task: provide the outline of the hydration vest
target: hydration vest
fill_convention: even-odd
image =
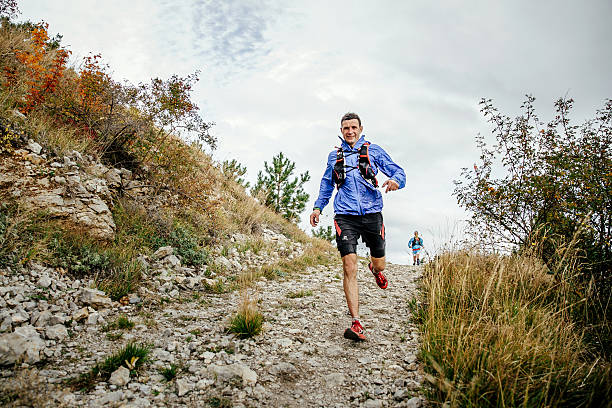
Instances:
[[[336,162],[333,169],[332,178],[338,189],[342,186],[346,179],[346,167],[350,170],[358,168],[363,178],[376,188],[379,186],[369,157],[369,150],[370,142],[365,142],[361,147],[359,151],[358,167],[345,165],[344,154],[342,147],[338,147],[336,155]]]

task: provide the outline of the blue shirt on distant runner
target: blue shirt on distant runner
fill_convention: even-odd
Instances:
[[[423,239],[420,237],[414,237],[412,238],[411,238],[408,244],[409,248],[411,248],[413,252],[413,254],[417,254],[423,247]]]

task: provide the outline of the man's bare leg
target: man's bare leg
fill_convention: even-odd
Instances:
[[[342,259],[344,275],[343,284],[346,299],[349,311],[353,318],[359,318],[359,310],[358,303],[359,299],[357,279],[357,254],[346,254]]]
[[[381,257],[382,258],[371,257],[372,265],[373,272],[376,273],[383,272],[386,266],[385,256]]]

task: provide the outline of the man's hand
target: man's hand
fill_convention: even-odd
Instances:
[[[319,217],[321,212],[317,209],[316,209],[311,213],[310,218],[310,223],[312,227],[316,227],[319,221]]]
[[[383,183],[382,187],[386,187],[385,193],[392,191],[398,190],[399,186],[399,185],[396,181],[392,179],[389,179]]]

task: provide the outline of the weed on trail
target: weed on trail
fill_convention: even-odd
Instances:
[[[313,294],[312,290],[308,290],[304,291],[305,290],[301,290],[296,292],[291,292],[286,295],[287,298],[301,298],[309,296],[312,296]]]
[[[230,399],[223,397],[211,397],[206,400],[206,403],[212,408],[231,408],[233,405]]]
[[[164,378],[166,382],[170,382],[171,381],[177,376],[179,368],[176,364],[171,364],[171,366],[159,370],[160,373]]]
[[[109,379],[112,373],[122,366],[127,367],[130,371],[131,375],[135,374],[142,366],[144,363],[148,362],[148,356],[151,349],[150,345],[130,343],[126,346],[107,358],[102,362],[97,364],[88,372],[82,374],[78,377],[68,380],[68,383],[75,389],[85,389],[87,390],[92,389],[96,382],[101,380],[105,381]]]
[[[261,333],[263,322],[263,316],[257,308],[256,303],[245,298],[242,303],[238,311],[231,320],[228,331],[235,334],[240,338],[243,339],[252,337]]]

